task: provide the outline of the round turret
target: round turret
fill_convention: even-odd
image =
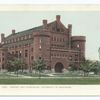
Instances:
[[[86,39],[85,36],[72,36],[71,41],[72,44],[71,45],[72,49],[76,50],[80,52],[80,59],[86,58],[85,57],[85,43]]]

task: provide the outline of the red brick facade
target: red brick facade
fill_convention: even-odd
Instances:
[[[60,15],[56,15],[56,20],[50,23],[47,22],[47,20],[43,20],[43,25],[38,27],[36,27],[31,29],[16,33],[15,30],[12,30],[12,34],[6,37],[5,38],[4,34],[1,34],[0,57],[0,68],[2,69],[6,68],[7,57],[7,53],[14,54],[15,54],[26,62],[28,70],[29,69],[30,69],[32,65],[33,60],[35,60],[39,58],[39,57],[43,58],[45,62],[48,69],[53,70],[56,72],[60,72],[64,69],[67,69],[68,65],[74,63],[72,64],[76,64],[78,66],[81,61],[85,58],[85,37],[83,36],[72,36],[72,25],[70,24],[69,23],[67,29],[62,23],[60,19]]]

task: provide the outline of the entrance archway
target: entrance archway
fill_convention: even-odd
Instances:
[[[57,64],[56,62],[55,68],[55,72],[60,73],[62,73],[64,67],[62,63],[58,62]]]

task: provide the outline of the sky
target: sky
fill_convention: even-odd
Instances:
[[[32,28],[37,26],[42,25],[42,21],[43,19],[47,19],[48,21],[48,23],[54,21],[56,19],[56,15],[61,15],[61,22],[67,27],[68,24],[72,24],[73,29],[72,30],[72,35],[81,35],[86,36],[86,58],[92,60],[99,60],[99,56],[98,49],[100,46],[100,21],[99,23],[100,15],[100,11],[0,11],[0,33],[5,33],[6,36],[10,34],[12,29],[15,29],[16,31],[17,32]]]

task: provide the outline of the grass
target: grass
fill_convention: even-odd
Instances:
[[[23,84],[39,85],[43,85],[47,84],[58,85],[56,84],[61,85],[66,85],[68,84],[79,85],[83,84],[81,85],[98,85],[96,84],[100,85],[100,79],[99,77],[95,77],[95,76],[92,77],[88,76],[90,77],[85,77],[79,76],[79,73],[78,75],[75,73],[71,74],[73,73],[65,74],[54,74],[53,78],[47,77],[49,76],[42,75],[42,77],[43,78],[39,79],[37,74],[32,75],[32,77],[30,78],[18,76],[18,77],[14,74],[4,73],[0,73],[0,83],[1,85],[12,84],[10,85],[15,84],[21,84],[25,85]],[[24,76],[31,76],[26,74],[25,74]],[[59,78],[56,77],[58,76]]]
[[[7,85],[10,84],[23,84],[24,85],[25,84],[38,85],[51,84],[56,85],[54,84],[58,85],[56,84],[61,85],[71,84],[76,85],[74,84],[78,85],[82,85],[80,84],[85,85],[89,85],[87,84],[91,85],[90,84],[94,85],[92,84],[96,85],[94,84],[98,85],[96,84],[100,85],[100,78],[40,78],[42,79],[36,78],[3,78],[5,79],[0,79],[0,84],[6,85],[7,83]]]
[[[33,77],[38,77],[40,75],[36,74],[32,74],[30,73],[24,74],[22,73],[18,75],[30,76]],[[45,74],[41,74],[42,77],[47,77],[49,76]]]
[[[5,78],[16,77],[9,74],[5,73],[3,73],[5,74],[0,73],[0,78]]]

